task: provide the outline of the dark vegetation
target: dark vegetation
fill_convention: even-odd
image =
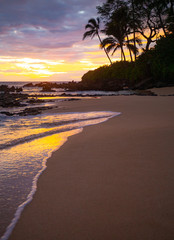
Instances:
[[[170,85],[174,85],[174,36],[171,34],[166,37],[161,37],[157,42],[154,48],[147,51],[143,53],[138,57],[136,61],[132,62],[120,61],[122,62],[116,62],[109,66],[103,66],[95,70],[87,72],[82,78],[82,82],[78,85],[84,87],[84,89],[107,90],[120,90],[125,88],[136,89],[146,89],[152,87],[162,87]]]
[[[145,89],[153,87],[161,87],[174,85],[174,0],[108,0],[100,6],[97,6],[98,17],[96,19],[92,18],[90,19],[85,27],[86,31],[83,36],[83,39],[90,37],[92,38],[97,37],[99,41],[100,48],[104,50],[106,54],[107,65],[102,66],[97,69],[89,71],[82,76],[82,80],[79,82],[72,81],[67,83],[51,83],[45,82],[34,84],[30,83],[24,86],[29,87],[37,86],[42,88],[41,92],[54,92],[54,88],[62,88],[68,91],[87,90],[96,90],[115,91],[125,89]],[[0,86],[0,91],[5,92],[19,92],[23,89],[13,87],[9,88],[5,85]],[[116,51],[120,51],[121,62],[113,62],[111,56],[115,54]],[[127,48],[128,55],[124,54]],[[142,40],[146,42],[142,45]],[[100,38],[105,35],[104,39]]]
[[[61,88],[72,91],[75,90],[96,90],[115,91],[125,89],[145,89],[153,87],[161,87],[174,85],[174,0],[108,0],[100,6],[97,6],[97,11],[99,16],[95,19],[91,17],[85,27],[86,31],[83,36],[83,39],[97,37],[99,41],[99,47],[105,51],[107,63],[111,64],[102,66],[97,69],[89,71],[82,76],[82,80],[78,83],[74,81],[66,83],[43,83],[35,84],[35,86],[42,87],[42,91],[49,92],[53,91],[52,88]],[[118,51],[120,51],[121,62],[113,62],[111,57]],[[128,55],[124,54],[127,48]],[[104,40],[100,37],[105,35]],[[33,86],[32,84],[28,84],[28,87]],[[143,39],[144,44],[141,43]]]
[[[170,85],[174,85],[174,0],[107,0],[102,6],[98,6],[97,8],[100,18],[95,19],[93,18],[89,20],[85,28],[88,30],[84,33],[83,40],[87,37],[93,37],[97,36],[99,40],[100,46],[105,52],[111,64],[108,66],[103,66],[95,70],[87,72],[82,78],[81,82],[77,84],[77,88],[85,89],[104,90],[118,90],[126,88],[137,89],[144,89],[155,86],[157,87]],[[121,56],[121,61],[113,63],[108,54],[114,55],[117,50],[120,50]],[[130,62],[128,62],[126,58],[125,51],[126,47],[128,49]],[[102,40],[100,36],[101,31],[107,37]],[[103,22],[104,28],[100,30],[101,21]],[[143,46],[141,39],[145,39],[145,43]],[[142,53],[139,56],[140,48]]]

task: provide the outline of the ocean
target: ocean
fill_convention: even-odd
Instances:
[[[40,175],[46,168],[47,159],[51,156],[52,153],[58,149],[67,141],[68,137],[81,132],[85,126],[102,123],[112,117],[119,115],[120,113],[101,111],[95,111],[93,112],[78,112],[56,113],[44,113],[33,116],[30,115],[26,116],[7,116],[3,114],[0,114],[0,188],[0,234],[1,240],[6,240],[9,236],[19,218],[22,211],[27,204],[32,200],[34,194],[37,189],[37,181]],[[26,83],[4,83],[10,86],[22,86]],[[16,112],[19,108],[8,109],[8,111]],[[34,94],[38,89],[33,89]],[[32,93],[32,89],[29,89],[30,93]]]

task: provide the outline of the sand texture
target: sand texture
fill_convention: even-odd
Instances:
[[[99,110],[122,112],[122,114],[101,124],[87,127],[79,134],[72,136],[59,150],[54,153],[47,163],[47,168],[38,181],[38,189],[33,200],[25,209],[9,240],[174,240],[174,137],[174,97],[151,96],[114,96],[95,99],[61,103],[61,108],[57,111],[67,111],[71,112]]]

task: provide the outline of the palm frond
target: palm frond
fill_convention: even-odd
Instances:
[[[96,20],[94,18],[90,18],[92,19],[89,19],[88,23],[92,25],[97,29],[99,29],[99,24],[97,24]]]
[[[105,38],[100,45],[101,48],[105,48],[107,53],[108,53],[113,50],[112,56],[119,47],[120,49],[120,45],[119,43],[115,38],[110,36],[110,37]]]
[[[111,55],[113,56],[115,52],[119,47],[120,49],[120,45],[117,45]]]
[[[142,40],[140,38],[136,37],[135,39],[136,43],[140,46],[142,45]],[[134,43],[134,38],[132,38],[130,39],[129,40],[130,43]],[[128,41],[127,40],[127,42],[128,42]]]
[[[92,29],[90,30],[94,29],[94,26],[88,23],[85,27],[85,29],[90,28],[88,29]]]
[[[135,54],[138,54],[139,52],[138,48],[131,44],[128,44],[126,45],[129,50]]]
[[[106,50],[108,53],[115,48],[116,48],[118,47],[114,44],[111,44],[107,46],[106,49]]]
[[[135,53],[137,48],[132,44],[128,43],[126,45],[129,50],[134,53]]]
[[[97,25],[100,26],[100,18],[98,17],[96,19],[97,21]]]
[[[92,30],[85,32],[83,35],[83,40],[88,37],[89,37],[93,38],[95,34],[95,31],[93,30]]]
[[[102,46],[105,46],[111,44],[115,44],[116,42],[116,40],[112,37],[109,37],[105,38],[102,42]]]
[[[97,32],[94,30],[91,36],[91,40],[92,39],[96,36]]]

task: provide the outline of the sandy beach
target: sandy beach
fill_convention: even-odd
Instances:
[[[122,114],[111,119],[101,124],[85,127],[81,133],[70,137],[66,143],[48,159],[47,168],[39,179],[37,191],[32,201],[24,210],[19,221],[9,239],[14,240],[134,240],[174,240],[174,176],[173,172],[174,166],[174,150],[173,146],[174,138],[174,96],[114,96],[93,99],[60,103],[57,111],[66,112],[107,111],[121,112]],[[173,87],[167,94],[174,93]]]

